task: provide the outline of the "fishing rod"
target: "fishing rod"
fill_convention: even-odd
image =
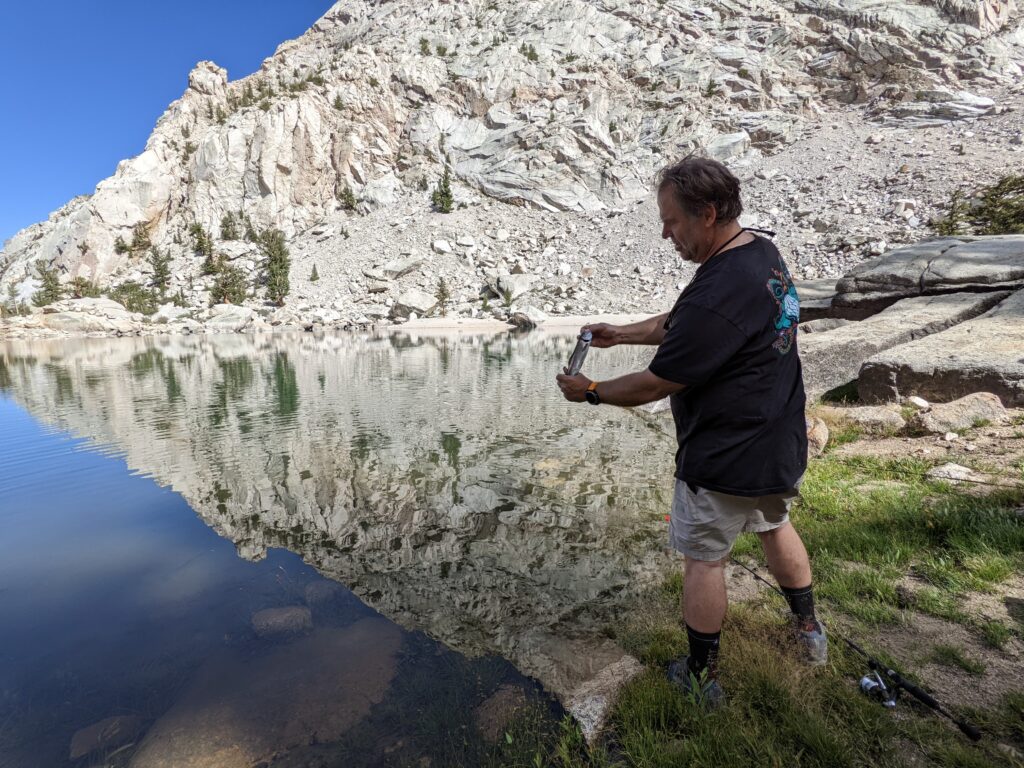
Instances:
[[[968,721],[957,717],[948,711],[932,696],[888,666],[883,664],[871,656],[859,646],[833,629],[833,634],[866,660],[873,676],[866,676],[860,681],[863,692],[876,695],[886,707],[895,707],[897,694],[901,689],[922,704],[950,720],[971,740],[977,742],[982,738],[981,731]],[[764,584],[785,599],[785,594],[777,587],[762,577],[757,572],[735,558],[729,560],[744,569],[760,582]]]

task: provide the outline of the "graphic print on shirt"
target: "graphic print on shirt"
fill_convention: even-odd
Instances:
[[[767,287],[778,305],[778,309],[774,322],[777,335],[777,339],[771,346],[784,356],[792,348],[796,333],[800,312],[798,295],[791,277],[784,263],[780,260],[778,269],[772,269],[773,278],[769,279]]]

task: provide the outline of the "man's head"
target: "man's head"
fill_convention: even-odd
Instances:
[[[711,255],[712,248],[724,230],[732,225],[742,212],[739,181],[724,165],[714,160],[691,156],[661,170],[658,175],[658,204],[663,227],[661,237],[672,240],[677,251],[684,260],[702,263]]]

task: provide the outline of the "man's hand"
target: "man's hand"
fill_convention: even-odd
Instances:
[[[585,393],[592,380],[581,374],[573,376],[568,375],[568,368],[563,368],[563,373],[556,376],[556,380],[561,391],[566,400],[573,402],[583,402],[585,399]]]
[[[581,333],[589,330],[593,335],[591,346],[595,348],[608,348],[616,345],[622,342],[619,326],[603,323],[587,324],[581,328]]]

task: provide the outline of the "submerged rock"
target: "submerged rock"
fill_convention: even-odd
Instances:
[[[107,718],[77,731],[72,738],[69,753],[69,759],[74,761],[96,751],[113,749],[132,741],[143,731],[145,721],[141,717],[121,715]]]
[[[287,606],[289,607],[272,608],[262,610],[253,615],[251,622],[254,630],[258,636],[263,637],[294,634],[312,629],[312,618],[309,608],[304,606]]]
[[[325,629],[254,657],[240,658],[226,651],[200,668],[171,709],[152,726],[131,763],[131,768],[247,768],[297,747],[316,741],[336,741],[368,714],[373,706],[383,700],[396,671],[396,657],[401,641],[400,629],[383,619],[366,619],[344,629]]]

